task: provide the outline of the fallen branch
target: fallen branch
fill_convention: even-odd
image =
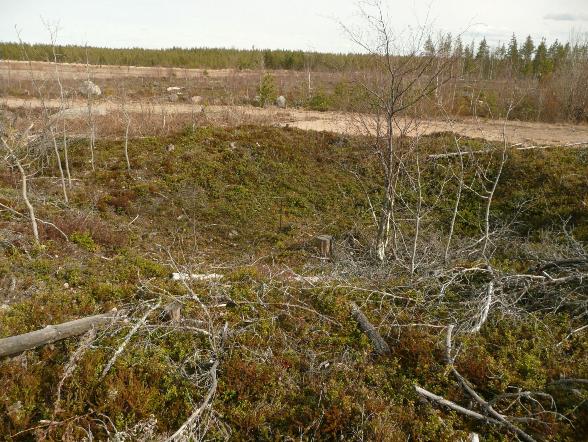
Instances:
[[[446,360],[450,367],[452,373],[463,389],[467,392],[469,396],[481,406],[483,410],[490,415],[492,420],[514,432],[520,438],[528,442],[534,442],[534,439],[522,430],[507,420],[506,417],[496,411],[489,402],[485,400],[469,385],[467,381],[457,370],[453,364],[455,359],[451,356],[452,344],[452,334],[454,326],[450,325],[447,330],[446,343]],[[490,284],[488,297],[491,297],[491,292],[492,284]]]
[[[573,268],[588,265],[588,259],[582,258],[577,258],[573,259],[567,259],[554,261],[545,263],[531,268],[527,270],[527,273],[537,274],[541,274],[547,270]]]
[[[536,442],[533,438],[522,430],[507,420],[503,415],[499,413],[472,388],[469,385],[463,376],[453,367],[450,369],[460,384],[469,395],[473,399],[498,422],[516,434],[521,439],[528,442]]]
[[[566,384],[577,384],[588,385],[588,379],[583,379],[567,378],[563,378],[552,382],[551,385]]]
[[[515,144],[509,147],[513,150],[521,151],[530,150],[542,149],[563,148],[581,148],[588,147],[588,142],[579,142],[577,143],[571,143],[560,145],[538,145],[526,146],[519,144]],[[433,160],[463,156],[475,155],[492,153],[496,149],[483,149],[479,150],[472,150],[446,153],[442,154],[432,154],[428,156],[428,160]]]
[[[495,424],[500,424],[500,422],[494,419],[476,412],[463,407],[453,402],[436,395],[415,384],[415,391],[422,396],[439,404],[447,407],[464,415],[487,422]]]
[[[228,337],[228,323],[225,323],[220,337],[220,341],[216,353],[216,357],[209,371],[211,381],[211,385],[204,399],[201,404],[172,436],[168,438],[166,442],[172,442],[188,440],[189,439],[185,433],[191,430],[194,423],[209,405],[213,398],[218,385],[217,372],[219,362],[223,355],[224,350],[224,346]]]
[[[193,424],[199,417],[207,407],[211,401],[216,391],[218,382],[217,375],[217,369],[220,362],[216,359],[209,371],[211,380],[211,385],[206,396],[201,404],[173,435],[167,439],[167,442],[172,442],[185,440],[184,433],[191,428]]]
[[[90,329],[105,325],[110,322],[116,317],[117,313],[115,311],[107,313],[91,316],[60,324],[54,325],[49,325],[42,329],[27,333],[6,338],[0,339],[0,357],[13,355],[64,339],[84,334]]]
[[[138,330],[141,326],[145,324],[148,316],[161,305],[159,301],[155,306],[149,309],[144,315],[133,327],[128,333],[123,342],[116,351],[107,364],[104,369],[100,377],[100,380],[103,380],[106,375],[117,359],[120,354],[122,353],[132,337]]]
[[[352,310],[351,311],[352,316],[358,324],[360,329],[367,335],[371,342],[377,354],[382,355],[388,355],[392,353],[388,345],[376,329],[362,312],[359,308],[355,303],[351,303]]]

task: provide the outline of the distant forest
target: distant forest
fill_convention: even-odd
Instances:
[[[365,54],[340,54],[279,50],[249,50],[202,48],[184,48],[152,49],[132,48],[120,49],[68,45],[56,47],[58,61],[69,63],[87,63],[105,65],[155,66],[210,69],[234,68],[239,69],[269,69],[331,71],[346,69],[360,69],[368,67],[373,59]],[[465,45],[460,38],[453,39],[449,34],[434,43],[430,38],[425,45],[423,55],[457,58],[463,74],[475,74],[482,79],[502,78],[504,74],[540,78],[555,72],[561,67],[579,60],[586,60],[588,56],[588,43],[562,43],[557,40],[549,45],[544,39],[537,43],[529,36],[520,44],[514,35],[508,43],[492,48],[485,39]],[[0,44],[0,59],[43,61],[53,61],[53,54],[51,44],[23,44],[9,42]]]
[[[56,47],[58,61],[68,63],[89,63],[98,65],[153,66],[210,69],[254,69],[265,68],[269,69],[302,70],[310,68],[316,70],[337,70],[347,67],[357,67],[368,63],[368,57],[360,54],[336,54],[281,50],[247,50],[216,48],[179,48],[155,49],[131,48],[120,49],[67,45]],[[27,57],[33,61],[53,61],[52,45],[42,44],[22,44],[10,42],[11,43],[0,43],[0,59],[20,60]]]

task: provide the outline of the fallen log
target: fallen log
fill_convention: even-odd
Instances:
[[[107,324],[115,318],[117,313],[115,310],[111,312],[87,317],[55,325],[49,325],[42,329],[27,333],[6,338],[0,339],[0,357],[10,356],[48,344],[61,340],[76,336],[82,335],[91,329]]]
[[[376,329],[355,303],[351,303],[352,310],[351,311],[352,316],[358,324],[359,328],[367,335],[371,342],[374,347],[376,353],[380,355],[388,355],[392,353],[388,345]]]

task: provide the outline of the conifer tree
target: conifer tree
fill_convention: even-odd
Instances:
[[[478,46],[478,50],[475,58],[478,64],[480,73],[480,77],[487,77],[489,71],[490,63],[490,51],[485,36]]]
[[[461,38],[461,36],[458,36],[455,41],[454,47],[453,50],[453,56],[458,59],[462,58],[464,54],[464,49],[463,44]]]
[[[545,40],[542,40],[535,51],[535,55],[533,61],[533,73],[536,77],[540,78],[548,74],[552,71],[552,63],[548,56],[547,46],[546,45]]]
[[[507,61],[510,65],[511,71],[515,72],[519,69],[520,61],[520,56],[518,48],[518,43],[515,34],[513,33],[506,53],[506,57]]]
[[[532,63],[534,51],[535,51],[535,46],[533,41],[530,35],[526,38],[525,42],[521,48],[520,52],[522,60],[521,65],[521,69],[523,74],[528,75],[532,73],[533,69]]]
[[[473,40],[470,45],[465,47],[464,54],[464,73],[468,73],[472,71],[474,66],[474,50],[475,44]]]

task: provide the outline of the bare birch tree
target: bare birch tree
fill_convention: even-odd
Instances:
[[[26,207],[29,215],[33,236],[36,244],[40,243],[37,221],[34,208],[29,199],[28,180],[28,175],[26,169],[28,164],[31,160],[31,153],[29,135],[33,125],[31,125],[25,130],[20,132],[13,128],[8,128],[5,133],[0,138],[2,146],[2,160],[8,167],[17,169],[20,177],[21,187],[21,196]]]
[[[45,23],[50,35],[54,67],[55,67],[55,77],[59,87],[60,97],[60,115],[62,119],[62,140],[64,156],[65,169],[69,188],[72,188],[72,182],[69,163],[69,157],[67,139],[66,120],[64,117],[64,112],[66,108],[66,99],[63,85],[61,79],[56,49],[57,36],[58,28]],[[54,139],[55,150],[57,155],[60,172],[63,181],[63,172],[61,162],[57,148],[56,140]],[[67,204],[67,193],[64,188],[64,197]]]
[[[363,112],[356,121],[360,131],[370,137],[373,149],[380,161],[382,176],[381,200],[378,208],[374,251],[378,261],[384,261],[387,257],[387,252],[391,238],[391,225],[396,199],[396,186],[400,169],[398,138],[402,117],[409,116],[419,102],[431,94],[449,79],[451,58],[437,58],[438,46],[429,46],[429,55],[423,52],[424,45],[429,33],[426,25],[402,32],[395,30],[386,14],[385,7],[381,0],[371,0],[360,3],[360,12],[364,25],[363,29],[358,30],[342,25],[350,39],[363,51],[371,56],[371,68],[355,80],[366,94]]]
[[[95,171],[95,161],[94,157],[95,141],[95,125],[93,111],[93,94],[90,86],[91,82],[90,68],[88,51],[86,46],[86,65],[87,83],[86,92],[88,115],[89,139],[90,157],[92,170]]]

